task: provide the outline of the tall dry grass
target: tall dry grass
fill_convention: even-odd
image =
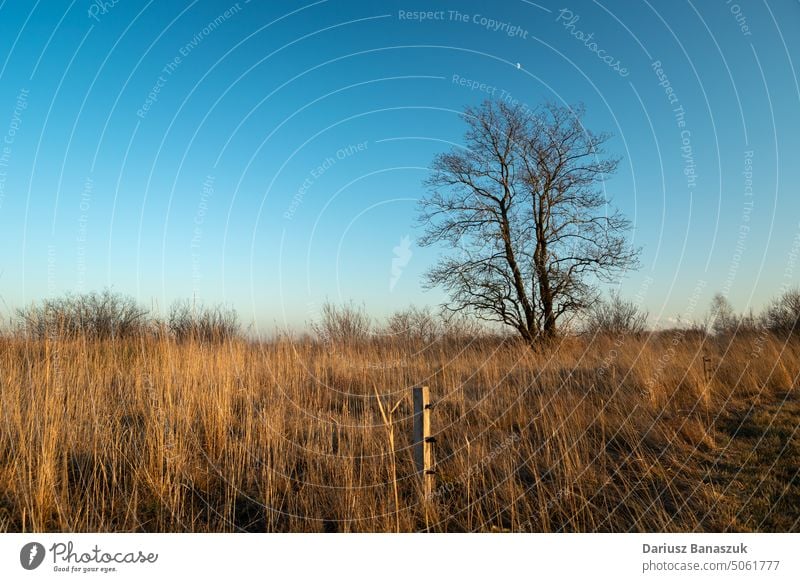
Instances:
[[[716,531],[760,528],[748,515],[747,496],[714,478],[715,467],[735,438],[719,426],[754,406],[797,400],[800,348],[764,334],[713,342],[702,336],[678,331],[636,338],[622,336],[564,340],[538,353],[512,342],[346,342],[341,344],[291,340],[257,343],[234,338],[216,343],[171,340],[167,336],[118,339],[6,337],[0,341],[0,530],[17,531],[526,531]],[[423,500],[410,452],[410,386],[424,383],[431,386],[438,476],[433,497]],[[714,378],[704,379],[702,356],[710,356]],[[392,411],[391,423],[380,411]]]

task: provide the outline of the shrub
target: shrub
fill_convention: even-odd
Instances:
[[[364,340],[368,338],[372,329],[372,321],[363,306],[356,306],[352,303],[338,306],[326,301],[322,306],[318,320],[311,322],[310,327],[319,339],[324,342],[340,341],[352,343]]]
[[[787,291],[782,295],[771,302],[766,309],[763,316],[764,324],[769,330],[778,335],[787,336],[794,334],[800,334],[800,288],[796,288]]]
[[[393,339],[431,343],[440,338],[444,329],[443,322],[427,307],[420,308],[412,306],[404,310],[397,311],[388,318],[385,330],[387,335]]]
[[[75,295],[69,294],[61,298],[49,299],[17,311],[19,327],[23,333],[39,338],[55,336],[71,336],[82,335],[94,338],[118,338],[139,335],[150,329],[146,310],[140,307],[133,298],[107,290],[100,293],[94,292]]]
[[[192,340],[206,342],[220,342],[228,340],[238,335],[240,331],[240,326],[237,313],[234,309],[219,305],[210,306],[196,305],[192,301],[185,300],[176,302],[171,306],[168,318],[167,326],[170,332],[176,340],[183,341]]]
[[[456,342],[471,341],[478,339],[486,339],[490,338],[503,337],[503,333],[497,330],[491,329],[486,322],[475,318],[473,314],[469,314],[461,312],[456,312],[442,311],[441,335],[443,339]]]
[[[597,301],[588,311],[585,328],[588,333],[595,334],[619,335],[621,334],[634,335],[643,333],[646,329],[648,313],[640,309],[634,302],[622,299],[619,293],[613,291],[609,299]]]

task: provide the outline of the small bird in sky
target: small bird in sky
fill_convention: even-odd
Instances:
[[[517,68],[517,69],[521,69],[521,64],[519,62],[516,64]]]

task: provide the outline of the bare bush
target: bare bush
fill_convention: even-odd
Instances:
[[[372,320],[363,306],[357,306],[352,303],[338,306],[326,301],[322,306],[318,319],[310,323],[310,327],[320,341],[327,342],[338,341],[348,343],[362,341],[368,338],[372,329]]]
[[[105,290],[99,293],[94,292],[75,295],[69,294],[61,298],[49,299],[17,311],[19,329],[25,334],[39,338],[57,336],[70,336],[83,335],[94,338],[118,338],[139,335],[147,331],[150,324],[146,310],[140,307],[132,297]]]
[[[484,323],[470,316],[468,313],[462,312],[455,313],[444,311],[442,314],[442,338],[453,341],[468,341],[492,335]]]
[[[786,336],[796,334],[800,334],[800,288],[796,288],[787,291],[782,295],[771,302],[767,307],[763,316],[764,324],[769,330],[778,335]]]
[[[443,333],[443,323],[432,311],[429,307],[420,308],[413,306],[406,309],[394,312],[387,320],[385,333],[393,339],[431,343],[437,340]]]
[[[641,310],[637,304],[632,301],[623,299],[618,292],[613,292],[608,300],[598,300],[593,307],[589,309],[585,326],[587,332],[592,334],[625,335],[637,335],[646,331],[648,313]]]
[[[236,311],[221,305],[207,306],[198,306],[187,300],[175,302],[170,309],[167,326],[171,334],[179,341],[185,341],[190,340],[208,342],[222,342],[237,336],[240,331],[240,325]]]
[[[738,333],[758,333],[764,329],[764,322],[762,317],[758,317],[751,309],[748,313],[740,315],[738,318]]]

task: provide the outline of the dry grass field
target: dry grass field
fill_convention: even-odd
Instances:
[[[647,335],[565,339],[540,353],[513,341],[410,343],[366,340],[349,344],[300,340],[199,342],[144,336],[116,340],[81,337],[27,339],[10,333],[0,340],[0,531],[218,532],[601,531],[800,531],[800,401],[798,389],[800,346],[765,333],[727,340],[678,331]],[[428,500],[422,496],[409,449],[411,428],[410,386],[429,384],[435,404],[432,417],[437,471],[436,490]],[[378,396],[387,411],[395,408],[389,424],[382,418]],[[703,356],[710,358],[709,378],[704,377]]]

